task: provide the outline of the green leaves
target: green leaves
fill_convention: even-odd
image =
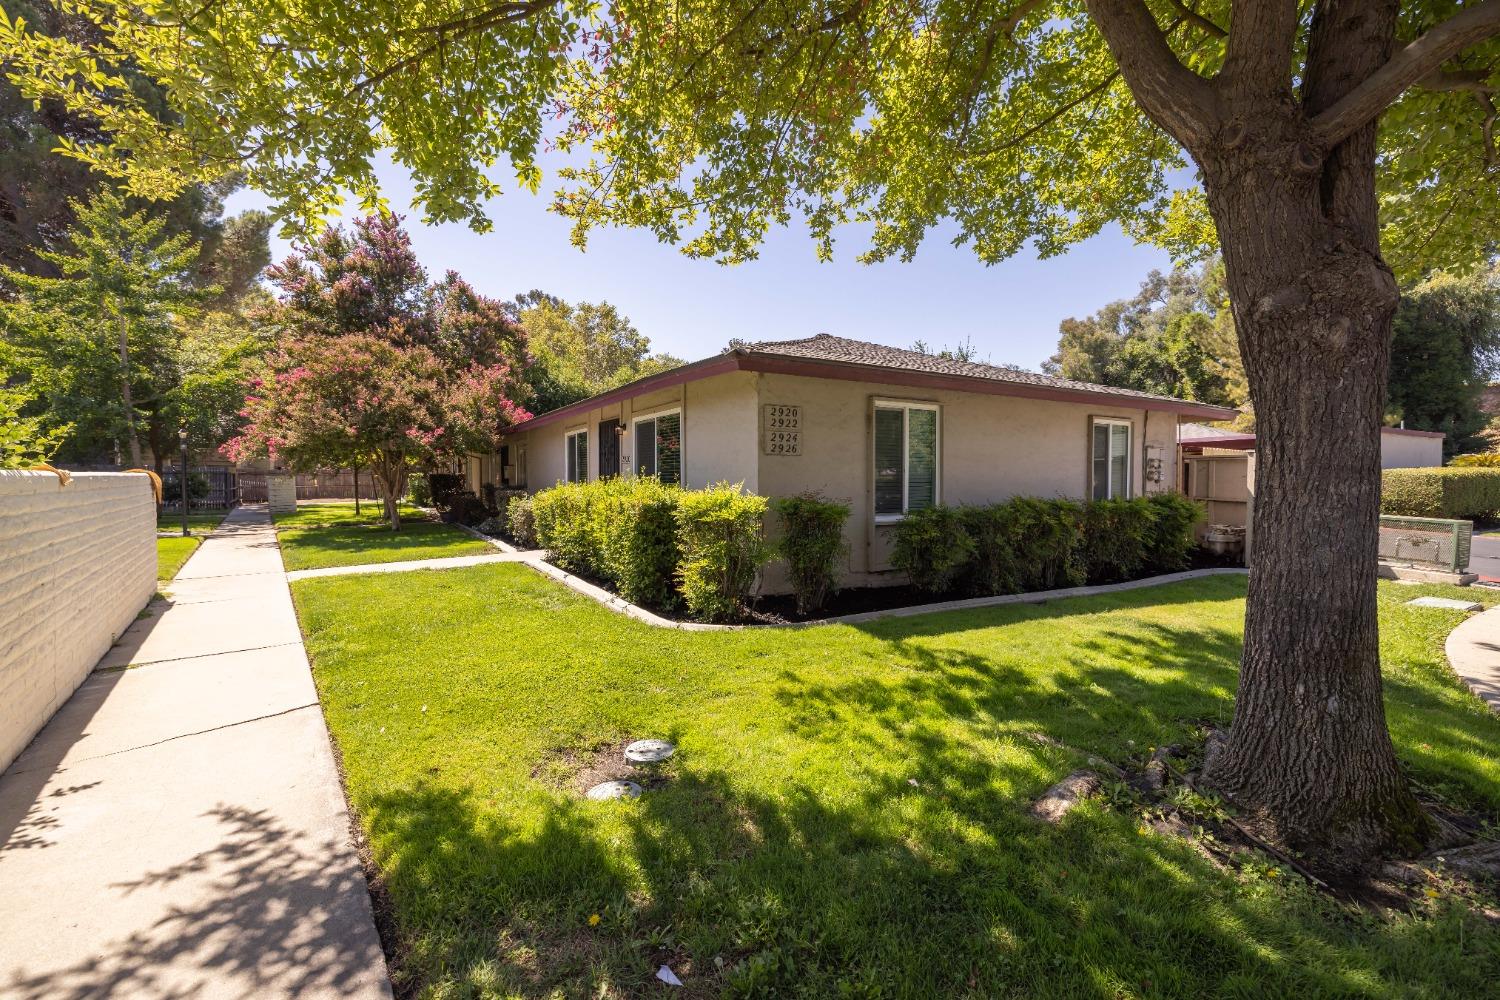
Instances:
[[[575,244],[601,225],[641,227],[697,256],[730,262],[752,259],[771,227],[800,223],[825,259],[841,238],[858,235],[865,259],[910,258],[933,229],[992,263],[1030,247],[1049,257],[1113,224],[1188,257],[1212,248],[1215,233],[1177,145],[1141,113],[1081,0],[1003,0],[977,5],[938,0],[892,5],[847,2],[767,3],[750,0],[622,0],[606,7],[576,0],[476,5],[460,0],[202,5],[196,0],[56,0],[59,8],[97,24],[97,35],[37,35],[21,17],[0,21],[0,55],[24,96],[95,118],[101,138],[64,138],[60,150],[121,181],[132,194],[161,197],[239,169],[275,200],[288,226],[317,227],[346,191],[368,209],[381,206],[373,162],[383,148],[412,173],[425,219],[490,227],[483,203],[500,193],[499,170],[525,191],[540,189],[544,151],[568,151],[553,208],[573,222]],[[1493,93],[1500,42],[1490,40],[1458,57],[1437,77],[1398,100],[1383,122],[1381,190],[1394,265],[1406,275],[1435,264],[1466,267],[1482,259],[1497,212]],[[1229,0],[1194,5],[1150,0],[1167,44],[1190,71],[1208,79],[1222,68]],[[1412,38],[1461,8],[1452,0],[1427,0],[1402,10],[1402,37]],[[166,88],[173,114],[162,117],[132,82],[144,76]],[[1290,79],[1301,79],[1312,6],[1305,5]]]

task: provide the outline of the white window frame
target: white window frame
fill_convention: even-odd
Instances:
[[[870,490],[871,511],[875,506],[875,473],[874,458],[876,445],[875,424],[875,411],[885,409],[902,411],[902,512],[898,514],[874,514],[874,524],[892,524],[902,522],[909,512],[910,456],[909,410],[917,409],[936,412],[936,422],[934,448],[935,454],[933,507],[942,503],[942,455],[943,417],[941,404],[931,402],[897,399],[877,398],[872,401],[870,440],[871,468]]]
[[[569,458],[573,453],[573,439],[581,434],[587,436],[589,430],[586,425],[566,432],[564,438],[565,450],[563,464],[564,482],[587,482],[591,480],[587,471],[582,479],[568,479],[568,466]],[[593,457],[587,453],[587,443],[585,455],[587,461]],[[590,467],[595,463],[589,461]]]
[[[675,414],[679,416],[679,485],[686,482],[685,422],[682,417],[682,407],[679,405],[640,415],[632,414],[630,428],[632,450],[638,441],[636,425],[643,422],[654,421],[660,417]],[[632,467],[631,476],[639,477],[641,455],[633,454],[631,459]],[[659,454],[655,453],[657,435],[653,434],[653,465],[659,478],[660,472]]]
[[[1120,495],[1120,499],[1129,499],[1133,496],[1134,478],[1134,421],[1128,418],[1093,416],[1090,422],[1088,448],[1089,466],[1088,499],[1094,499],[1094,464],[1095,460],[1093,430],[1096,426],[1124,426],[1127,430],[1124,492]],[[1112,458],[1106,455],[1106,475],[1112,477]],[[1111,483],[1107,480],[1105,499],[1114,498],[1110,488]]]

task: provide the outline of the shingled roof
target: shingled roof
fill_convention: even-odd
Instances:
[[[541,414],[510,429],[516,431],[542,426],[601,405],[659,389],[733,371],[753,371],[894,384],[919,388],[938,388],[1079,402],[1118,401],[1145,409],[1162,410],[1209,419],[1226,419],[1235,415],[1233,410],[1173,397],[1099,385],[1030,372],[1018,368],[962,361],[825,334],[794,340],[750,342],[732,340],[725,352],[666,371],[650,375],[596,396]]]
[[[1177,401],[1175,397],[1152,394],[1128,389],[1105,386],[1036,373],[1012,366],[1001,366],[960,360],[824,334],[797,340],[752,342],[730,341],[730,351],[739,350],[754,354],[773,355],[899,369],[943,375],[985,379],[1022,385],[1149,399]]]

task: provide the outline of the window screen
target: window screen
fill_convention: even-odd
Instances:
[[[875,484],[875,514],[881,516],[899,516],[910,511],[931,507],[938,502],[938,453],[939,413],[931,406],[879,404],[874,414]]]
[[[1092,498],[1097,499],[1128,497],[1130,485],[1130,441],[1131,429],[1129,423],[1097,421],[1092,425],[1091,458]]]
[[[655,476],[657,471],[655,440],[656,432],[654,420],[646,420],[635,423],[635,469],[640,476]]]
[[[588,480],[588,435],[585,430],[568,435],[566,441],[566,477],[568,482],[584,482]]]
[[[877,408],[875,412],[875,514],[880,515],[899,515],[904,513],[904,498],[903,494],[905,470],[903,443],[904,435],[904,409]]]
[[[908,479],[906,511],[929,508],[936,503],[937,471],[937,413],[934,409],[913,409],[907,410],[908,434]]]
[[[655,420],[656,465],[658,474],[662,482],[675,484],[681,482],[681,414],[663,414]]]

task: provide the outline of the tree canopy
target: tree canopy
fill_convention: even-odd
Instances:
[[[241,170],[293,220],[314,225],[348,187],[370,207],[380,203],[373,165],[382,146],[412,173],[427,218],[489,227],[484,203],[506,185],[536,190],[542,152],[572,151],[557,209],[577,222],[577,239],[601,223],[644,227],[696,254],[731,261],[751,257],[769,227],[801,218],[825,254],[846,222],[868,223],[867,257],[910,256],[939,220],[956,222],[956,239],[990,262],[1033,244],[1048,256],[1118,220],[1128,232],[1189,255],[1213,249],[1215,233],[1172,130],[1141,111],[1092,10],[1078,0],[1026,0],[962,6],[930,0],[892,6],[840,0],[798,3],[536,0],[474,4],[461,0],[225,5],[183,0],[57,0],[57,8],[93,29],[53,35],[14,8],[0,25],[0,49],[22,94],[93,127],[57,133],[67,154],[122,180],[133,194],[161,196]],[[1395,32],[1403,45],[1456,18],[1419,51],[1406,52],[1371,100],[1393,101],[1382,120],[1380,188],[1388,256],[1400,273],[1476,265],[1490,250],[1497,209],[1494,89],[1499,57],[1492,5],[1430,0],[1403,6]],[[1237,39],[1288,29],[1245,7],[1240,31],[1228,0],[1152,0],[1128,29],[1174,53],[1187,75],[1168,74],[1184,102],[1202,100],[1200,81],[1221,73]],[[1296,7],[1296,60],[1305,61],[1315,4]],[[170,82],[167,117],[136,80]]]
[[[252,381],[244,410],[245,427],[224,449],[232,458],[269,457],[299,470],[356,465],[370,466],[381,489],[391,527],[400,528],[398,503],[411,470],[470,453],[495,450],[503,429],[526,417],[530,390],[519,376],[530,360],[525,333],[505,304],[478,294],[454,271],[431,283],[397,217],[377,213],[355,220],[351,228],[331,227],[267,273],[280,298],[264,314],[282,338]]]
[[[1067,378],[1236,407],[1248,405],[1248,391],[1222,277],[1222,265],[1215,261],[1195,270],[1180,268],[1167,275],[1153,269],[1135,297],[1109,303],[1085,319],[1069,318],[1062,321],[1057,352],[1042,365],[1044,371]]]
[[[1486,444],[1480,435],[1489,418],[1480,408],[1480,396],[1495,373],[1500,355],[1500,287],[1495,270],[1460,277],[1439,272],[1414,286],[1404,295],[1393,324],[1392,360],[1387,403],[1387,419],[1389,423],[1403,422],[1407,428],[1444,432],[1446,453],[1483,450]]]
[[[509,307],[526,331],[533,360],[525,375],[535,394],[534,408],[541,413],[684,363],[678,358],[651,351],[649,338],[636,329],[616,307],[608,302],[571,304],[537,289],[518,296]]]

